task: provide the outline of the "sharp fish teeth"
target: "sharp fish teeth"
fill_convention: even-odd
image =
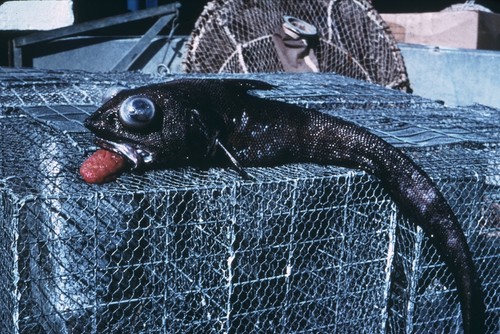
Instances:
[[[117,153],[125,157],[132,165],[132,169],[136,169],[140,167],[144,164],[150,163],[155,159],[152,153],[146,151],[146,150],[134,148],[133,146],[125,143],[119,143],[99,138],[96,144],[103,148]]]
[[[154,155],[150,152],[146,151],[142,149],[137,149],[137,152],[141,157],[144,163],[146,164],[150,163],[154,161]]]

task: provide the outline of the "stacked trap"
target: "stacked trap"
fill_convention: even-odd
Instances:
[[[99,186],[85,184],[78,175],[79,164],[95,149],[92,136],[81,124],[100,102],[102,91],[113,85],[135,86],[156,82],[160,79],[132,73],[106,74],[0,69],[0,234],[0,332],[5,333],[229,333],[257,331],[283,333],[322,332],[377,332],[398,333],[461,332],[461,316],[453,279],[421,231],[407,222],[376,179],[362,172],[331,166],[296,164],[279,167],[247,169],[256,181],[242,180],[235,171],[224,169],[201,170],[190,168],[123,175],[115,182]],[[362,124],[405,151],[433,177],[456,213],[471,246],[486,294],[488,333],[498,333],[500,308],[499,287],[500,258],[498,241],[500,208],[499,111],[485,107],[449,108],[421,98],[331,74],[300,75],[284,74],[224,75],[266,80],[279,88],[254,94],[315,108]]]

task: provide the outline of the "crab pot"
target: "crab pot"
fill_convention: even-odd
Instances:
[[[232,169],[207,169],[187,168],[122,174],[116,181],[102,185],[87,185],[78,174],[79,165],[95,148],[92,135],[83,128],[82,121],[97,108],[104,88],[118,84],[130,87],[177,78],[151,77],[134,73],[94,74],[88,73],[1,69],[0,118],[0,332],[5,333],[102,333],[321,332],[349,333],[353,332],[420,333],[461,331],[461,315],[454,280],[425,235],[401,213],[376,178],[359,171],[331,166],[296,164],[247,170],[255,179],[244,180]],[[483,107],[448,108],[428,100],[332,74],[304,75],[256,75],[230,76],[265,80],[279,87],[272,91],[254,92],[264,98],[277,99],[314,108],[352,120],[405,150],[436,182],[458,217],[473,251],[486,296],[488,333],[498,333],[500,300],[496,293],[500,287],[498,233],[500,170],[498,152],[500,111]]]

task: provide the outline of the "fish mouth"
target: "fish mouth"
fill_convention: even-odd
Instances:
[[[102,148],[116,153],[126,158],[129,162],[132,170],[144,168],[149,165],[153,164],[156,159],[156,154],[149,150],[130,143],[124,143],[116,142],[108,140],[101,138],[96,138],[96,144]]]

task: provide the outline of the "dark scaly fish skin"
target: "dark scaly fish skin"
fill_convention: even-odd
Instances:
[[[262,81],[231,79],[183,79],[120,92],[86,120],[85,125],[99,137],[109,141],[105,146],[120,152],[124,150],[113,146],[117,142],[127,146],[130,151],[139,152],[133,165],[139,168],[160,168],[178,166],[213,166],[217,165],[268,166],[299,162],[330,164],[361,169],[378,177],[392,197],[406,215],[426,233],[451,271],[457,284],[461,305],[464,333],[484,333],[485,307],[481,288],[466,239],[454,214],[444,198],[426,173],[402,152],[360,126],[320,112],[277,101],[271,101],[248,94],[248,90],[267,90],[275,87]],[[122,124],[117,115],[121,103],[128,97],[137,95],[144,96],[152,100],[158,111],[153,122],[145,128],[133,130]]]

